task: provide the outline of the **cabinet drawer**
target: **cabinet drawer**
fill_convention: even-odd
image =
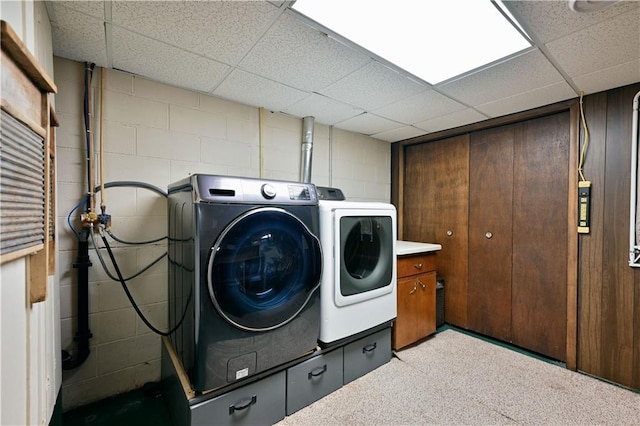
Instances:
[[[286,414],[289,415],[331,393],[340,388],[343,383],[343,349],[340,348],[331,352],[317,356],[306,361],[287,370],[287,395]]]
[[[391,350],[391,329],[387,328],[349,344],[344,347],[344,385],[390,361],[392,353]]]
[[[191,407],[191,425],[236,425],[273,424],[285,418],[286,371],[278,373]]]
[[[400,256],[397,260],[397,274],[398,278],[432,271],[436,269],[436,254],[418,254],[420,255]]]

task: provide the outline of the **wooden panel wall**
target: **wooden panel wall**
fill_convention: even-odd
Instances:
[[[633,96],[640,90],[640,83],[585,97],[584,112],[590,135],[590,141],[585,161],[584,172],[586,179],[592,181],[591,222],[590,234],[579,236],[579,307],[578,370],[636,389],[640,389],[640,271],[628,266],[629,203],[632,105]]]
[[[632,85],[584,97],[584,109],[590,135],[590,145],[585,159],[584,174],[592,182],[591,229],[589,234],[582,234],[578,237],[579,249],[577,264],[578,269],[577,368],[581,371],[640,391],[640,270],[628,266],[628,243],[632,102],[633,97],[640,89],[640,82]],[[402,213],[403,185],[403,146],[457,135],[488,127],[487,122],[472,125],[394,144],[392,148],[392,200]],[[491,125],[523,121],[541,112],[531,111],[527,113],[489,121]],[[542,108],[551,112],[569,108],[568,101]],[[575,187],[569,191],[575,193]],[[568,335],[568,347],[571,339]]]

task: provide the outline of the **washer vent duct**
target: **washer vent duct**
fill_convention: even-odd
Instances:
[[[314,122],[314,116],[308,116],[303,118],[303,133],[302,148],[301,175],[301,182],[307,183],[311,183],[312,156],[313,144]]]

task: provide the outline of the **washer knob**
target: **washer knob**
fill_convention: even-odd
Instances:
[[[263,184],[261,188],[262,195],[267,199],[273,199],[276,195],[277,193],[275,188],[271,185],[267,183],[268,184]]]

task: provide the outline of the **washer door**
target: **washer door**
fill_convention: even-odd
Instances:
[[[211,251],[208,264],[208,282],[210,297],[218,313],[234,326],[248,331],[263,331],[277,328],[292,320],[306,305],[320,284],[322,257],[318,238],[295,216],[280,208],[263,207],[248,211],[231,222],[220,235]]]
[[[356,303],[386,294],[393,290],[395,257],[394,248],[395,238],[393,217],[388,215],[366,214],[354,214],[350,212],[338,216],[336,229],[339,229],[339,247],[337,259],[340,263],[339,268],[336,272],[336,288],[335,301],[338,306],[343,306]]]

